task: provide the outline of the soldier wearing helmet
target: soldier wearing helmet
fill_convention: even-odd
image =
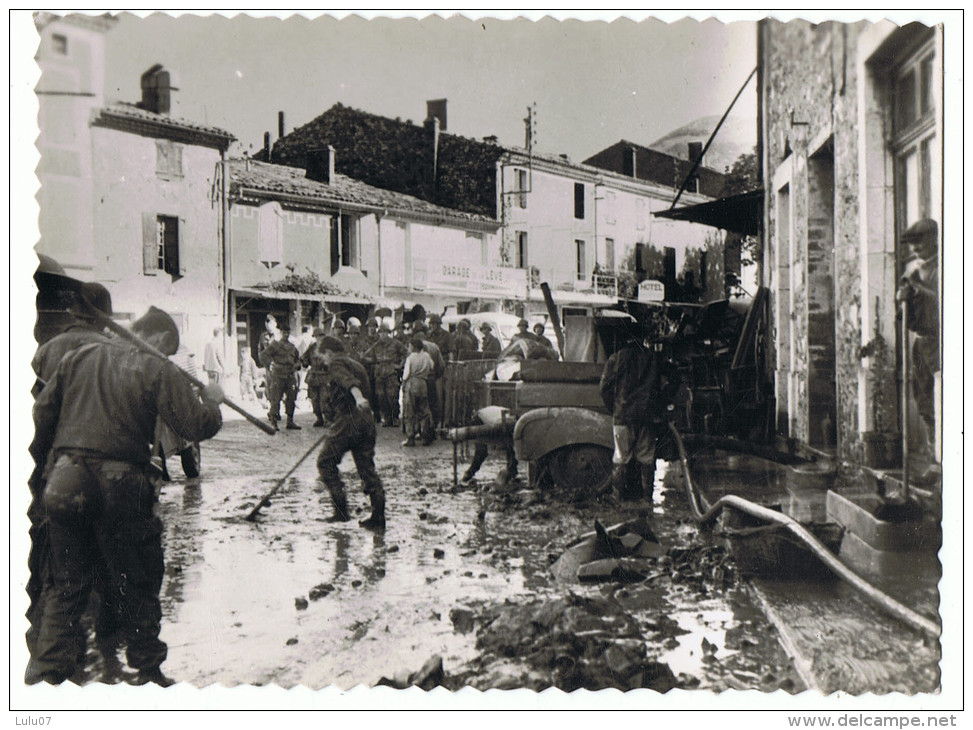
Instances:
[[[622,348],[611,356],[605,366],[600,383],[601,396],[613,419],[613,437],[615,448],[613,456],[612,486],[622,500],[651,499],[655,480],[656,449],[661,439],[668,436],[667,419],[672,411],[672,403],[678,388],[678,374],[659,347],[661,340],[657,322],[648,318],[639,337],[634,327]]]

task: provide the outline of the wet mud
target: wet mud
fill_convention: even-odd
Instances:
[[[162,638],[170,645],[164,672],[173,679],[199,687],[215,684],[323,688],[381,684],[487,688],[649,688],[663,693],[673,688],[710,690],[741,689],[803,691],[807,686],[719,537],[692,524],[679,472],[659,468],[653,503],[572,502],[563,495],[528,489],[522,481],[500,487],[493,482],[505,459],[493,452],[471,486],[453,485],[452,445],[439,440],[429,447],[402,449],[399,429],[380,429],[376,462],[388,496],[388,528],[383,532],[368,532],[356,523],[370,511],[349,455],[341,466],[355,520],[341,524],[327,523],[331,502],[317,475],[313,457],[305,461],[252,522],[243,519],[322,433],[299,416],[304,429],[267,438],[243,422],[229,422],[215,439],[203,445],[201,485],[188,485],[177,468],[161,493],[159,511],[166,527]],[[656,546],[630,557],[632,573],[584,583],[551,569],[597,522],[602,526],[641,521],[650,526]],[[88,680],[96,682],[101,665],[96,650],[89,653]],[[469,455],[460,450],[460,474]]]

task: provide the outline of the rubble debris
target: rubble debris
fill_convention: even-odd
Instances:
[[[285,644],[288,646],[296,645],[298,643],[298,639],[295,637],[291,637],[286,640]]]
[[[324,583],[316,586],[310,590],[308,596],[310,600],[315,601],[327,596],[336,589],[331,583]]]
[[[667,554],[667,549],[660,544],[647,522],[645,515],[634,520],[605,528],[599,520],[595,520],[594,531],[583,534],[564,554],[554,560],[550,570],[558,580],[567,581],[579,580],[588,581],[635,581],[645,579],[651,573],[649,560],[661,558]]]
[[[450,610],[449,617],[453,625],[454,630],[462,634],[466,634],[473,630],[474,626],[474,613],[471,609],[461,606]]]
[[[445,551],[440,548],[436,548],[433,552],[433,557],[437,559],[441,559],[445,557]]]
[[[577,571],[578,581],[585,582],[615,581],[624,582],[636,582],[646,579],[648,575],[644,561],[628,559],[611,558],[592,561],[580,566]]]
[[[552,686],[568,692],[582,687],[593,690],[609,688],[621,689],[648,688],[666,692],[680,684],[669,667],[649,658],[637,621],[616,602],[608,599],[569,594],[559,599],[537,599],[525,604],[509,603],[487,609],[476,618],[482,627],[478,630],[476,646],[482,652],[480,660],[488,665],[504,660],[519,660],[525,667],[519,679],[520,685],[539,691]],[[478,685],[477,677],[471,675],[466,681],[474,686]]]
[[[295,598],[295,608],[300,611],[300,610],[304,610],[308,608],[308,600],[302,597]]]
[[[381,677],[375,686],[386,686],[398,689],[404,689],[411,686],[415,686],[425,691],[429,691],[444,684],[445,676],[442,657],[437,654],[427,660],[418,671],[411,673],[403,671],[397,672],[392,679]]]

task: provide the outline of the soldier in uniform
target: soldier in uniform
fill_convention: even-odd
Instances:
[[[29,599],[27,617],[30,625],[26,635],[26,642],[31,655],[35,654],[43,613],[43,594],[45,577],[48,573],[49,548],[48,521],[41,499],[45,482],[43,474],[48,464],[39,463],[28,481],[32,499],[28,508],[30,544],[28,559],[29,574],[26,589]],[[110,341],[97,319],[85,306],[75,301],[67,311],[73,318],[62,332],[48,340],[38,348],[31,362],[36,378],[32,392],[36,400],[46,384],[52,380],[59,364],[68,354],[86,344]],[[113,641],[117,626],[117,607],[110,603],[99,607],[95,621],[96,642],[103,654],[110,654],[108,643]],[[103,285],[93,282],[80,283],[80,292],[88,303],[107,316],[112,314],[111,295]]]
[[[206,386],[199,397],[173,363],[120,340],[87,344],[66,355],[34,405],[35,437],[29,449],[37,464],[50,464],[42,497],[43,506],[50,521],[51,579],[44,595],[44,611],[36,650],[27,669],[26,681],[58,684],[76,675],[86,642],[82,615],[90,595],[97,564],[107,567],[108,590],[120,605],[129,665],[138,671],[134,684],[172,684],[160,671],[168,650],[159,637],[162,612],[159,598],[164,572],[161,522],[153,511],[157,501],[155,481],[149,470],[150,446],[159,416],[186,441],[201,441],[215,435],[223,425],[218,405],[223,395],[218,385]],[[163,311],[153,307],[131,327],[134,332],[165,355],[173,355],[180,339],[174,321]]]
[[[439,347],[428,338],[425,325],[418,321],[413,328],[415,333],[423,342],[423,348],[430,356],[434,364],[433,372],[427,376],[429,406],[433,421],[432,438],[435,439],[435,430],[441,423],[443,414],[441,392],[442,394],[442,379],[445,372],[445,357]]]
[[[325,426],[322,409],[323,387],[326,381],[326,377],[324,359],[318,354],[318,349],[326,334],[324,328],[318,327],[313,330],[313,340],[300,358],[301,366],[310,368],[305,380],[307,391],[307,396],[316,419],[312,426],[321,427]]]
[[[661,336],[654,323],[647,321],[643,328],[643,336],[639,337],[633,332],[622,348],[611,356],[605,366],[600,382],[600,390],[603,401],[613,418],[613,437],[615,448],[613,459],[612,485],[622,500],[651,499],[655,477],[656,448],[660,440],[668,434],[667,419],[673,408],[672,403],[679,385],[678,373],[662,352]]]
[[[269,422],[279,431],[278,423],[280,419],[280,404],[283,397],[287,419],[286,428],[290,430],[300,430],[300,426],[293,421],[297,394],[297,383],[296,372],[300,367],[300,356],[296,346],[289,341],[290,327],[286,320],[278,324],[279,337],[268,344],[259,354],[260,365],[267,368],[268,395],[271,406],[268,415]]]
[[[326,365],[326,381],[323,387],[325,416],[331,424],[331,429],[317,458],[317,465],[320,476],[329,491],[333,505],[333,514],[326,520],[330,522],[345,522],[351,519],[345,489],[338,467],[345,454],[351,451],[366,495],[371,499],[372,514],[358,524],[369,529],[384,529],[386,524],[384,488],[375,468],[374,455],[376,436],[375,420],[369,404],[367,376],[361,364],[346,355],[342,343],[335,337],[324,337],[317,348]]]
[[[379,331],[378,340],[374,347],[375,378],[376,396],[384,427],[395,427],[399,409],[398,399],[399,385],[399,376],[408,352],[405,346],[398,340],[392,337],[388,324],[384,322]]]
[[[498,357],[502,349],[501,341],[493,335],[491,331],[491,326],[485,322],[479,327],[482,334],[482,343],[481,350],[485,358]]]
[[[471,331],[471,322],[464,318],[457,323],[456,333],[452,336],[452,356],[454,360],[458,360],[461,354],[475,352],[479,351],[479,344],[476,338]]]
[[[442,322],[441,317],[437,314],[431,314],[428,319],[428,330],[424,337],[425,340],[433,343],[437,346],[444,357],[449,357],[453,351],[452,338],[449,332],[442,328]]]

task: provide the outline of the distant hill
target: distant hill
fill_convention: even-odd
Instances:
[[[730,115],[724,122],[704,158],[703,165],[716,171],[723,172],[725,167],[729,167],[742,154],[752,152],[756,142],[756,119]],[[688,159],[688,142],[700,142],[704,145],[719,121],[720,115],[703,117],[670,132],[647,146],[654,149],[682,159]]]

